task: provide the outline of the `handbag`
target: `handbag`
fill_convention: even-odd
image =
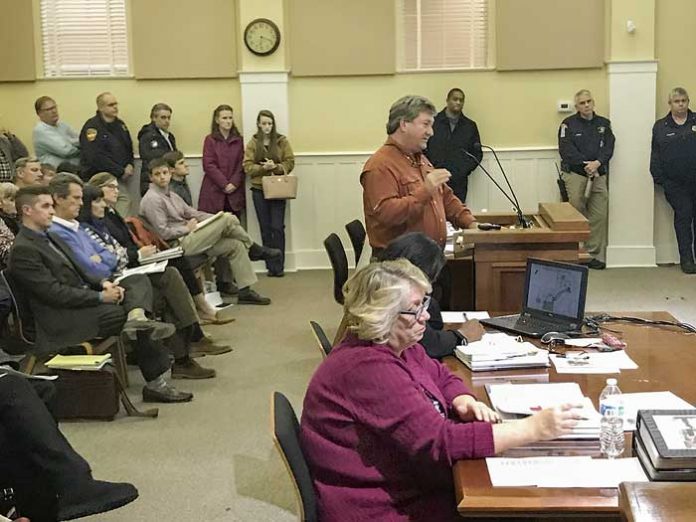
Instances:
[[[129,399],[119,376],[111,366],[107,365],[100,370],[53,370],[53,373],[58,375],[58,379],[54,381],[56,389],[56,397],[54,401],[53,412],[58,420],[80,419],[114,420],[120,409],[119,400],[123,405],[128,416],[157,418],[158,414],[158,408],[150,409],[140,412]]]
[[[280,200],[287,199],[295,199],[297,196],[298,181],[296,176],[283,173],[283,175],[270,175],[262,177],[262,185],[264,197],[266,199],[272,200],[276,199]],[[285,172],[285,168],[283,166],[283,172]]]

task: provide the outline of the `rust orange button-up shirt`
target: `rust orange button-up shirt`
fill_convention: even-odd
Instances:
[[[425,186],[425,176],[435,168],[423,154],[405,154],[390,137],[383,146],[375,152],[365,164],[360,180],[363,187],[363,198],[366,227],[370,245],[374,248],[384,248],[393,239],[407,232],[418,231],[424,233],[442,246],[446,243],[446,220],[461,228],[466,228],[475,220],[469,209],[454,195],[450,187],[445,184],[432,196]]]

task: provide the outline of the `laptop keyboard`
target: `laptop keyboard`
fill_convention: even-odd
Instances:
[[[547,321],[537,318],[526,316],[520,316],[516,323],[518,327],[523,325],[531,331],[547,332],[550,331],[557,331],[560,329],[564,329],[564,325],[560,323]]]

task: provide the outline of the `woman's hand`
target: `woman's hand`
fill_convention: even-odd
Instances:
[[[229,194],[235,191],[237,188],[238,187],[231,183],[229,183],[224,187],[223,191],[228,194]]]
[[[485,332],[483,327],[478,320],[472,319],[462,324],[458,329],[461,334],[466,338],[467,342],[473,342],[481,340]]]
[[[475,420],[492,423],[500,422],[501,419],[499,415],[485,404],[477,400],[473,397],[469,395],[459,395],[452,400],[452,405],[459,418],[464,421],[471,421]]]
[[[157,251],[157,247],[153,245],[148,245],[141,247],[138,251],[140,259],[141,258],[143,258],[148,257],[154,255]]]
[[[275,163],[272,159],[267,158],[262,164],[263,169],[267,171],[271,171],[275,169],[277,165]]]
[[[545,409],[525,419],[525,421],[529,422],[534,436],[534,440],[551,440],[570,433],[572,429],[582,417],[577,410],[582,405],[574,404],[565,404],[552,408]]]

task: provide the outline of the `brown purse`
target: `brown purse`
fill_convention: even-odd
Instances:
[[[297,177],[293,175],[285,174],[285,167],[282,167],[284,174],[282,175],[267,175],[262,178],[262,185],[264,197],[266,199],[272,200],[276,199],[281,200],[296,199],[297,195],[298,183]]]

